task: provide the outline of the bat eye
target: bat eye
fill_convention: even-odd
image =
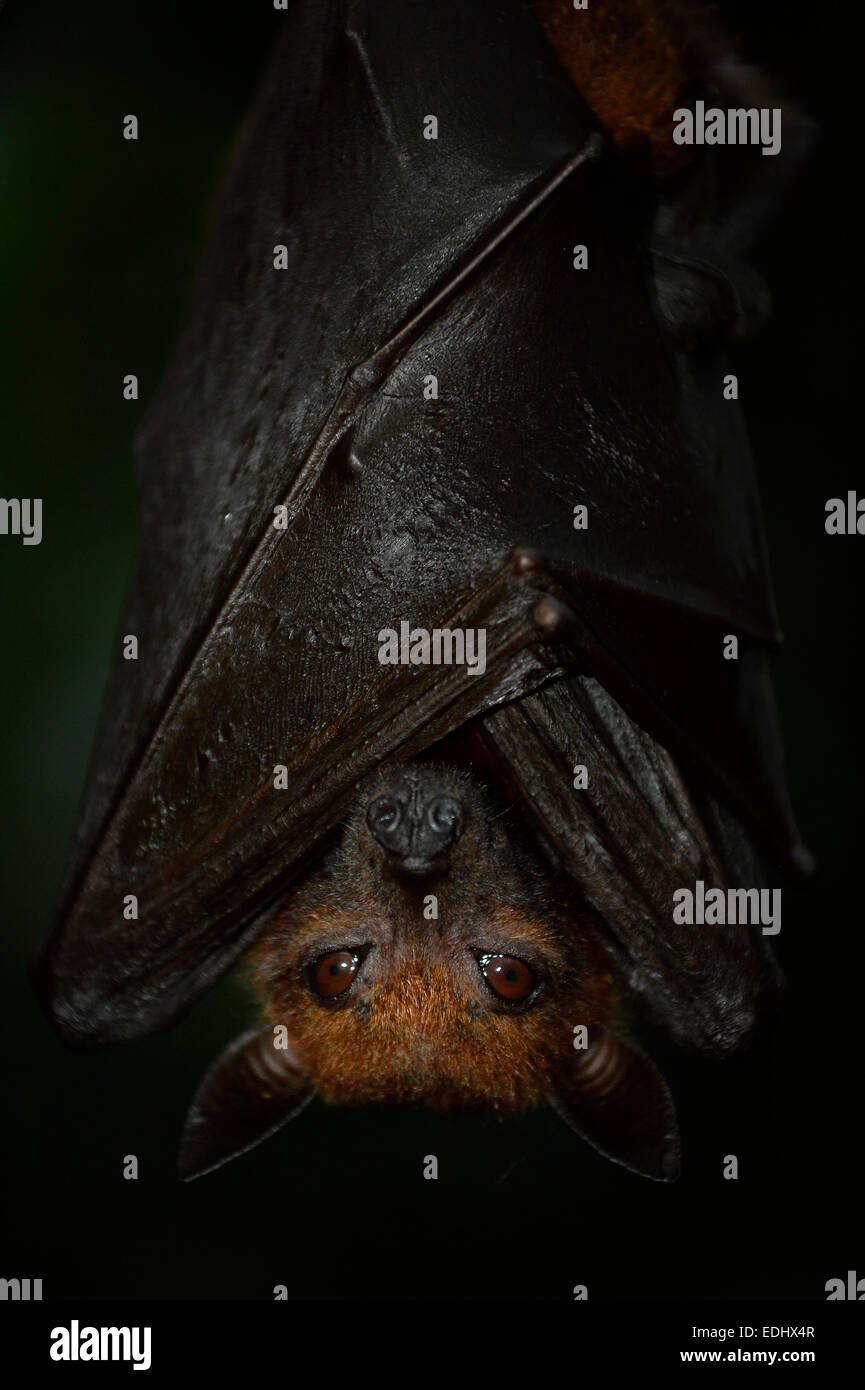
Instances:
[[[401,811],[399,803],[391,797],[384,796],[378,798],[372,802],[367,811],[367,819],[371,829],[386,831],[393,830],[399,822]]]
[[[458,826],[461,820],[462,812],[460,802],[449,796],[441,796],[432,801],[427,812],[429,824],[434,831],[444,833]]]
[[[357,952],[349,950],[337,950],[329,952],[321,957],[312,965],[309,975],[310,984],[314,992],[323,998],[335,997],[345,992],[356,977],[362,958]]]
[[[484,954],[479,957],[479,965],[488,986],[500,998],[514,1002],[521,1002],[531,994],[537,983],[535,972],[523,961],[518,958],[500,954]]]

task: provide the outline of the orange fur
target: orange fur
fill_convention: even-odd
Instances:
[[[253,958],[255,984],[263,997],[266,1021],[287,1026],[292,1051],[319,1094],[328,1100],[354,1104],[421,1103],[433,1109],[471,1108],[489,1105],[508,1112],[544,1102],[557,1071],[571,1060],[574,1024],[607,1024],[611,1011],[611,983],[598,947],[578,937],[579,927],[571,922],[566,936],[558,937],[545,922],[524,920],[510,907],[502,907],[490,918],[490,928],[541,946],[555,960],[560,976],[535,1007],[524,1013],[499,1013],[476,1007],[485,987],[479,978],[475,994],[445,958],[435,960],[419,941],[409,942],[364,1008],[325,1009],[310,994],[296,965],[308,943],[328,936],[335,943],[357,925],[358,916],[340,911],[283,913],[259,945]],[[576,954],[583,969],[575,972],[570,964]]]
[[[586,10],[575,10],[570,0],[530,0],[549,43],[569,77],[615,142],[625,150],[646,152],[658,173],[673,169],[689,158],[689,149],[672,143],[673,111],[687,102],[691,85],[701,76],[701,54],[722,44],[704,7],[684,0],[591,0]]]

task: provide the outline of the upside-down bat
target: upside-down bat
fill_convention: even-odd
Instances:
[[[195,1098],[182,1148],[181,1174],[201,1174],[279,1128],[316,1092],[331,1100],[516,1108],[548,1101],[600,1151],[658,1180],[678,1172],[678,1135],[668,1087],[626,1025],[622,1002],[677,1042],[725,1058],[745,1044],[778,976],[762,935],[739,923],[694,929],[673,920],[673,892],[690,884],[758,886],[784,862],[804,864],[787,797],[766,661],[777,635],[753,471],[737,403],[725,397],[725,339],[760,317],[765,291],[744,260],[807,140],[807,122],[785,108],[782,152],[673,145],[673,109],[697,98],[739,107],[776,99],[734,61],[703,13],[682,0],[574,7],[564,0],[301,0],[293,6],[233,169],[185,335],[137,440],[143,535],[122,632],[137,638],[138,659],[116,661],[63,907],[38,966],[38,987],[64,1037],[83,1044],[133,1037],[176,1020],[241,955],[249,952],[263,1015],[213,1066]],[[458,637],[483,633],[484,660],[460,663]]]

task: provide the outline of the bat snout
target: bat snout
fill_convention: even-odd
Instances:
[[[398,865],[401,870],[411,874],[423,874],[433,869],[461,835],[465,820],[464,806],[459,798],[434,785],[402,783],[374,798],[367,809],[367,823],[377,842]]]

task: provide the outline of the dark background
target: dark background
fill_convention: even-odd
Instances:
[[[782,1019],[750,1057],[723,1069],[658,1052],[677,1097],[684,1147],[684,1178],[673,1188],[652,1185],[603,1162],[547,1113],[500,1125],[493,1117],[438,1117],[395,1111],[371,1115],[319,1105],[258,1152],[189,1187],[176,1182],[173,1163],[186,1106],[204,1067],[250,1016],[242,985],[229,979],[173,1032],[88,1056],[65,1052],[36,1008],[25,970],[55,905],[135,542],[136,506],[129,442],[182,317],[210,201],[279,18],[267,1],[235,3],[12,0],[0,21],[0,285],[0,495],[44,498],[44,542],[37,548],[0,538],[2,909],[2,1194],[0,1276],[42,1277],[45,1297],[267,1299],[278,1282],[293,1296],[569,1298],[574,1283],[588,1283],[590,1298],[823,1298],[826,1279],[865,1265],[858,1186],[861,759],[855,684],[864,539],[824,535],[824,504],[862,478],[848,280],[858,266],[859,125],[843,8],[744,3],[721,7],[741,28],[744,52],[776,75],[821,125],[819,150],[760,259],[777,303],[769,329],[734,356],[761,481],[779,608],[788,641],[775,667],[795,809],[820,870],[808,888],[786,887],[779,953],[791,983]],[[124,403],[119,382],[131,370],[140,376],[142,401]],[[121,116],[134,111],[142,123],[137,144],[120,139]],[[721,1180],[722,1155],[740,1156],[739,1182]],[[123,1155],[139,1156],[140,1180],[122,1180]],[[421,1178],[426,1153],[440,1157],[439,1181]]]

